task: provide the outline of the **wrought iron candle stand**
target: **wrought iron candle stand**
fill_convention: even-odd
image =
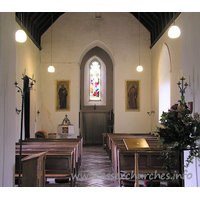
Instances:
[[[21,111],[21,122],[20,137],[20,148],[19,163],[19,174],[18,185],[20,188],[21,182],[21,160],[22,154],[21,156],[22,152],[22,141],[23,125],[23,109],[25,96],[32,88],[34,84],[35,81],[36,83],[35,79],[34,81],[32,76],[32,78],[30,78],[26,76],[24,75],[26,74],[22,74],[23,85],[24,85],[24,81],[26,77],[31,80],[30,87],[28,87],[25,91],[23,86],[23,90],[22,91],[21,87],[18,86],[18,82],[15,80],[14,84],[17,89],[18,87],[18,91],[16,91],[21,93],[22,100]],[[17,114],[20,110],[16,109],[18,110]]]
[[[187,82],[186,77],[184,77],[182,76],[179,80],[179,82],[177,84],[180,90],[181,96],[181,106],[185,100],[185,98],[184,94],[186,89],[188,85]]]
[[[181,96],[180,105],[184,105],[185,103],[185,98],[184,94],[186,89],[188,85],[186,78],[187,77],[183,77],[183,74],[182,76],[179,80],[177,84],[180,90]],[[183,153],[184,155],[183,151],[185,150],[180,150],[179,159],[179,174],[181,174],[182,175],[184,170],[182,164],[182,163],[184,159],[184,157]],[[181,188],[184,184],[183,179],[180,178],[179,181],[179,185]]]

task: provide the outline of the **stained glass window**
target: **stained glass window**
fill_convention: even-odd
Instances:
[[[98,60],[93,60],[90,65],[90,100],[100,100],[100,62],[99,64]]]

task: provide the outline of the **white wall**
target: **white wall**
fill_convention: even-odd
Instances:
[[[115,132],[148,132],[150,125],[147,113],[150,109],[150,61],[150,36],[148,31],[141,25],[141,63],[144,68],[144,72],[140,73],[136,72],[136,68],[138,64],[139,52],[138,46],[139,30],[138,20],[129,13],[103,13],[103,19],[99,20],[94,19],[95,13],[65,13],[53,24],[52,33],[53,31],[52,54],[52,62],[56,69],[55,74],[48,74],[47,68],[51,60],[51,52],[50,54],[51,45],[50,41],[51,37],[51,28],[44,33],[42,37],[41,64],[42,83],[41,87],[42,91],[42,128],[48,132],[57,132],[57,124],[61,123],[66,112],[72,123],[75,123],[75,138],[78,133],[78,115],[80,104],[80,71],[79,67],[81,60],[86,52],[86,49],[91,50],[87,47],[93,46],[93,44],[100,44],[103,49],[108,52],[114,64],[114,102],[115,124]],[[125,80],[127,79],[141,80],[141,112],[125,112]],[[67,112],[55,111],[55,80],[71,79],[71,109]]]
[[[156,131],[156,126],[160,126],[159,121],[159,78],[160,80],[159,74],[161,65],[162,53],[163,46],[166,44],[168,47],[169,52],[171,61],[171,71],[170,75],[171,89],[171,105],[177,103],[179,99],[180,101],[180,95],[178,87],[177,88],[178,74],[180,73],[181,67],[181,37],[176,39],[170,39],[167,34],[168,32],[167,30],[163,35],[153,47],[152,46],[151,53],[151,68],[152,66],[151,73],[151,110],[154,110],[155,112],[156,113],[151,116],[151,122],[152,132]],[[176,20],[176,25],[178,25],[181,29],[181,16],[179,16]]]
[[[181,35],[182,45],[181,50],[182,54],[181,59],[181,66],[183,69],[184,75],[186,75],[188,80],[190,83],[189,87],[186,90],[186,101],[188,102],[192,101],[193,103],[193,113],[195,112],[199,112],[200,114],[200,81],[200,58],[199,54],[200,50],[199,40],[200,26],[199,22],[200,20],[200,13],[196,13],[194,12],[192,13],[183,13],[182,16],[182,37]],[[190,165],[187,172],[192,174],[192,178],[190,179],[186,179],[185,184],[188,187],[192,187],[196,186],[200,187],[200,164],[197,159],[196,159],[193,165]]]
[[[14,179],[15,157],[15,90],[14,83],[15,77],[16,55],[14,35],[15,33],[15,13],[0,13],[0,187],[12,187],[14,184]]]
[[[33,137],[36,130],[40,129],[41,123],[40,116],[37,117],[35,111],[40,110],[41,112],[40,95],[40,73],[39,69],[40,57],[40,52],[38,48],[34,45],[32,41],[28,38],[26,42],[22,44],[15,41],[15,32],[19,29],[19,25],[15,22],[15,13],[3,12],[5,13],[0,13],[0,82],[0,149],[0,186],[8,186],[10,187],[14,185],[15,157],[15,142],[19,140],[20,136],[21,112],[19,116],[15,111],[16,106],[21,111],[21,93],[18,93],[14,85],[15,79],[15,73],[19,88],[20,87],[23,88],[23,83],[21,79],[25,68],[26,70],[26,74],[31,78],[33,73],[37,82],[34,86],[34,88],[31,92],[31,120],[30,129],[31,137]]]
[[[200,61],[199,52],[200,51],[199,38],[200,27],[199,23],[200,17],[200,13],[187,13],[183,12],[176,20],[176,24],[180,27],[181,31],[181,36],[177,39],[170,39],[167,35],[167,30],[151,50],[152,56],[152,61],[151,59],[152,67],[152,71],[151,75],[152,79],[152,85],[151,89],[152,93],[151,98],[151,108],[156,111],[152,118],[152,131],[156,131],[156,126],[159,126],[158,119],[158,113],[159,97],[158,88],[159,78],[158,74],[159,70],[159,63],[162,47],[165,42],[168,45],[171,57],[172,70],[171,77],[171,105],[177,103],[181,99],[181,95],[178,88],[177,84],[178,78],[178,72],[179,74],[182,67],[184,76],[186,75],[188,82],[190,79],[190,86],[186,90],[185,98],[186,96],[186,102],[193,101],[194,105],[193,113],[196,112],[200,112],[200,104],[199,100],[200,96],[199,79],[200,69],[199,65]],[[185,173],[190,175],[189,173],[193,174],[191,179],[185,179],[185,186],[200,186],[200,167],[196,158],[194,164],[189,166],[191,167],[185,169]],[[185,152],[185,156],[187,156],[187,152]]]
[[[34,73],[34,80],[35,78],[36,82],[34,85],[32,90],[30,90],[30,137],[35,137],[35,132],[36,132],[41,129],[41,114],[37,114],[38,109],[41,113],[41,89],[40,84],[41,86],[40,61],[40,51],[37,47],[32,41],[29,37],[27,37],[27,41],[24,43],[20,43],[16,42],[16,76],[18,84],[19,87],[23,88],[23,84],[22,75],[26,69],[26,75],[31,78]],[[17,142],[18,141],[20,137],[21,119],[21,113],[18,115],[16,115],[16,134],[15,138]],[[16,105],[17,109],[21,110],[21,103],[22,101],[21,94],[17,92],[17,89],[15,89],[16,101]],[[17,31],[20,27],[16,22],[16,29]],[[23,129],[23,137],[24,135],[24,127]]]

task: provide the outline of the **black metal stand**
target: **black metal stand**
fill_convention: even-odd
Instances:
[[[185,98],[184,94],[186,89],[188,85],[185,77],[183,77],[183,74],[182,76],[178,82],[177,84],[180,90],[181,96],[181,98],[180,105],[184,105],[185,103]],[[180,150],[179,155],[179,174],[181,175],[179,179],[179,186],[182,187],[184,186],[184,179],[183,174],[184,170],[183,166],[184,158],[184,150]],[[185,84],[184,82],[185,80]]]
[[[37,82],[36,81],[30,78],[29,79],[33,80],[32,81],[30,85],[32,85],[25,90],[24,91],[24,87],[23,86],[23,90],[19,87],[17,81],[16,83],[16,80],[14,84],[17,89],[18,87],[18,91],[16,92],[21,92],[22,101],[21,110],[21,122],[20,137],[20,148],[19,163],[19,172],[18,187],[22,186],[21,185],[21,166],[22,150],[22,144],[23,128],[23,120],[24,100],[26,93],[30,91],[31,88],[32,90],[32,87],[34,84],[33,82]],[[26,76],[23,75],[23,79],[22,77],[23,83],[25,79],[25,77],[26,77],[29,78]],[[24,82],[23,84],[24,86]]]
[[[181,96],[181,101],[183,102],[185,99],[184,94],[186,89],[188,85],[185,78],[183,77],[182,76],[177,84],[180,90]],[[180,81],[181,79],[181,83]],[[184,82],[185,80],[185,84]]]
[[[183,187],[184,186],[184,182],[183,171],[184,171],[182,163],[183,163],[184,159],[184,152],[182,149],[179,154],[179,173],[181,176],[179,178],[179,187]]]

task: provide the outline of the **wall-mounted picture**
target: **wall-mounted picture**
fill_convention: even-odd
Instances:
[[[56,111],[69,111],[70,109],[70,80],[56,80],[56,96],[55,94],[56,98]]]
[[[140,80],[126,80],[125,83],[125,110],[128,111],[140,111]]]

